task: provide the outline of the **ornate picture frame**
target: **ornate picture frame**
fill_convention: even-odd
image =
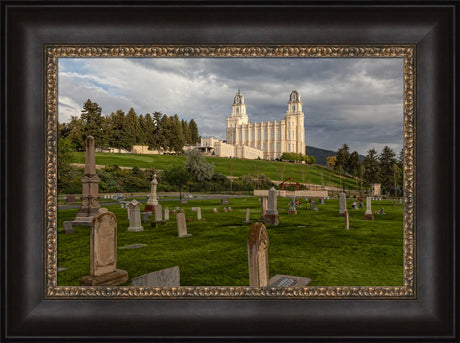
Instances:
[[[87,2],[58,4],[46,1],[26,4],[2,0],[2,101],[1,134],[2,266],[2,340],[50,340],[183,341],[224,340],[241,341],[386,340],[409,341],[413,340],[454,341],[458,339],[458,324],[455,319],[457,288],[456,240],[455,230],[459,212],[456,197],[458,151],[454,149],[457,130],[455,112],[457,91],[454,87],[458,64],[455,58],[458,29],[455,14],[459,11],[457,2],[435,2],[421,6],[410,2],[365,4],[357,2],[268,2],[264,4],[237,2],[142,2],[132,6],[121,3],[92,4]],[[414,193],[404,195],[408,206],[405,216],[405,282],[403,287],[392,289],[373,287],[343,289],[324,287],[286,290],[280,295],[280,289],[210,288],[147,289],[123,287],[61,287],[56,285],[56,128],[55,59],[65,55],[142,54],[201,54],[200,46],[210,50],[205,53],[251,54],[260,55],[277,51],[288,54],[311,53],[357,55],[369,53],[402,54],[412,60],[405,71],[405,146],[407,160],[405,166],[405,188]]]

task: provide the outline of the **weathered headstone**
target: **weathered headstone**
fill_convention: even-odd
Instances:
[[[217,208],[213,208],[213,213],[218,213],[218,212]]]
[[[148,223],[150,222],[150,218],[148,217],[152,216],[152,212],[142,212],[142,219],[142,223]]]
[[[164,220],[167,221],[169,220],[169,209],[167,206],[164,211]]]
[[[202,219],[201,214],[201,208],[199,207],[193,207],[192,206],[191,211],[196,212],[197,212],[197,220],[201,220]]]
[[[268,202],[268,197],[266,196],[262,196],[261,201],[261,218],[263,218],[265,216],[267,208]]]
[[[222,198],[221,200],[221,204],[228,204],[228,199],[226,198]]]
[[[247,208],[246,211],[246,216],[245,221],[246,223],[250,223],[251,222],[250,215],[250,208]]]
[[[176,209],[172,209],[171,212],[171,214],[176,214],[177,213]]]
[[[162,207],[161,204],[156,204],[154,209],[155,215],[155,222],[159,222],[163,221],[162,211]]]
[[[132,279],[132,286],[143,287],[180,287],[180,271],[178,266],[173,267],[157,271],[142,275],[138,277]]]
[[[339,195],[339,216],[343,216],[346,209],[346,197],[345,193],[341,192]]]
[[[232,212],[232,208],[230,207],[228,207],[228,211],[231,212]]]
[[[366,200],[366,211],[364,215],[364,219],[369,220],[374,220],[374,216],[372,212],[371,199],[371,197],[367,197]]]
[[[301,277],[286,275],[276,274],[276,275],[269,279],[269,286],[272,287],[303,287],[308,285],[308,283],[312,280],[309,278]]]
[[[344,213],[345,229],[348,230],[349,230],[349,214],[347,210],[345,210]]]
[[[187,231],[186,222],[185,213],[178,213],[176,216],[177,221],[178,237],[181,238],[191,236],[191,234],[188,234]]]
[[[315,201],[312,201],[311,204],[311,210],[316,211],[318,211],[318,209]]]
[[[154,174],[151,183],[151,191],[147,202],[144,209],[145,212],[154,212],[155,210],[155,206],[158,205],[156,189],[157,189],[158,182],[156,178],[156,174]]]
[[[91,230],[90,247],[90,275],[82,277],[79,281],[81,286],[96,286],[100,285],[109,286],[121,285],[128,280],[128,272],[116,268],[117,260],[117,220],[114,214],[110,212],[106,212],[93,218]]]
[[[268,286],[269,271],[268,258],[268,251],[269,241],[266,229],[263,223],[258,222],[251,224],[248,237],[248,258],[249,280],[249,286],[254,287],[263,287]]]
[[[228,210],[225,206],[223,209],[223,212],[228,212]]]
[[[100,205],[99,201],[98,186],[100,179],[96,173],[95,148],[94,140],[93,136],[88,136],[86,140],[85,162],[84,175],[81,180],[82,184],[82,189],[81,206],[77,214],[73,224],[77,226],[79,222],[85,222],[91,225],[93,218],[99,214]]]
[[[277,207],[277,193],[276,189],[272,187],[269,191],[267,208],[265,216],[263,218],[264,223],[268,225],[279,225],[279,217]]]
[[[74,233],[75,232],[72,225],[72,221],[64,221],[63,224],[63,230],[62,232],[66,234]]]
[[[141,224],[140,207],[140,203],[135,199],[130,202],[127,205],[129,224],[128,231],[136,232],[144,230]]]
[[[297,213],[297,211],[295,205],[295,197],[291,197],[291,201],[290,199],[288,214],[291,215],[296,215]]]
[[[383,207],[382,207],[380,211],[379,212],[380,215],[382,215],[386,214]]]

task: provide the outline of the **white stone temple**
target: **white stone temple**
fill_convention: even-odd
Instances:
[[[305,142],[304,115],[302,108],[301,96],[297,90],[293,90],[290,95],[287,112],[284,118],[280,121],[254,122],[249,122],[249,118],[246,111],[246,106],[244,97],[239,89],[235,96],[230,117],[227,117],[226,142],[220,141],[214,138],[202,138],[200,149],[206,152],[210,153],[214,152],[215,156],[254,159],[260,158],[269,160],[279,158],[283,152],[293,152],[305,154]]]

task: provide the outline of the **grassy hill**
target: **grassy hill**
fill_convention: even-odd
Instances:
[[[257,176],[263,174],[273,180],[282,180],[288,177],[292,177],[299,182],[316,184],[321,185],[321,174],[323,174],[324,186],[340,186],[340,179],[338,174],[322,166],[260,160],[249,160],[214,157],[207,157],[208,162],[214,163],[215,167],[215,171],[223,174],[227,176],[234,176],[239,177],[245,175]],[[173,155],[152,155],[130,154],[104,153],[96,153],[96,164],[101,165],[116,165],[125,167],[154,168],[162,170],[174,166],[181,167],[185,162],[185,157]],[[343,181],[346,189],[359,189],[359,181],[348,177],[343,177]],[[84,163],[84,152],[76,152],[73,156],[72,163]]]

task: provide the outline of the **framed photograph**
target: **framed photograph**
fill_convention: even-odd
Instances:
[[[4,225],[4,339],[175,340],[283,340],[406,339],[455,340],[455,200],[454,52],[456,4],[426,6],[382,4],[367,7],[352,2],[341,5],[300,3],[245,4],[153,2],[136,6],[109,4],[21,5],[3,1],[4,69],[3,163]],[[201,235],[202,251],[206,250],[206,224],[197,205],[183,205],[199,217],[189,224],[181,213],[168,225],[156,196],[158,167],[148,177],[149,198],[143,211],[154,215],[156,230],[177,230],[178,237],[156,237],[148,249],[131,237],[141,237],[140,209],[144,200],[118,203],[127,210],[102,210],[94,149],[124,149],[124,135],[103,138],[100,124],[93,133],[71,138],[81,146],[82,193],[77,209],[65,210],[59,202],[62,141],[71,140],[69,118],[83,107],[91,111],[101,102],[113,113],[104,120],[115,120],[121,99],[129,99],[131,107],[153,106],[146,98],[157,96],[160,113],[194,113],[200,134],[222,136],[200,141],[188,138],[190,151],[202,150],[221,158],[276,160],[290,152],[305,155],[310,135],[323,142],[360,137],[361,155],[375,146],[400,153],[399,170],[394,154],[387,184],[374,184],[367,194],[365,218],[355,219],[363,191],[355,174],[355,188],[348,187],[351,208],[347,211],[341,168],[335,170],[339,184],[324,184],[322,170],[319,188],[284,190],[282,169],[279,190],[257,187],[253,194],[260,197],[261,219],[251,220],[249,205],[231,204],[243,216],[225,241],[245,228],[243,252],[245,263],[234,270],[226,262],[218,265],[222,275],[208,271],[210,258],[189,243]],[[359,235],[352,238],[360,241],[372,238],[373,247],[361,252],[361,265],[352,253],[351,241],[336,235],[336,254],[304,254],[305,249],[315,250],[315,244],[296,246],[287,244],[275,252],[298,254],[297,260],[278,258],[269,268],[267,249],[279,220],[276,198],[292,216],[303,207],[295,198],[310,197],[305,210],[332,194],[343,231],[350,229],[349,215]],[[177,258],[199,267],[186,272],[179,285],[175,268],[164,270],[169,282],[151,285],[148,275],[133,275],[128,255],[141,246],[152,255],[166,244],[177,244],[191,252]],[[260,104],[284,95],[287,113],[272,119],[262,111],[259,122],[248,122],[250,94]],[[228,113],[214,114],[201,103],[222,100],[221,90],[231,91]],[[73,270],[87,260],[88,275],[62,277],[60,261],[67,261]],[[372,212],[371,201],[380,201],[380,186],[393,207]],[[323,113],[341,113],[329,117],[340,123],[307,127]],[[366,231],[367,219],[376,223],[386,215],[391,224]],[[304,109],[311,104],[318,116],[304,126]],[[362,114],[345,98],[365,99]],[[306,258],[314,259],[318,270],[309,278]],[[322,96],[331,99],[327,111],[319,105]],[[257,88],[265,88],[268,99],[258,99]],[[240,248],[227,244],[223,250],[241,253]],[[114,194],[124,185],[104,186]],[[337,274],[322,259],[346,272]],[[294,230],[306,227],[291,219]],[[82,224],[84,235],[71,234]],[[92,98],[81,104],[77,94]],[[143,88],[141,75],[153,89]],[[172,152],[174,148],[165,144],[158,148]],[[120,234],[120,226],[125,225],[129,234]],[[157,143],[138,139],[151,148]],[[142,73],[136,74],[133,65],[141,66]],[[221,214],[208,213],[216,222]],[[217,101],[207,108],[220,109]],[[223,263],[226,254],[215,256]],[[348,251],[337,247],[350,244]],[[237,89],[239,83],[250,89]],[[128,87],[132,95],[124,97]]]

